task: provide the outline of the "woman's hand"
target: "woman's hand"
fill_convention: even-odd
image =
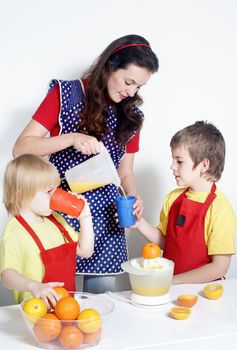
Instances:
[[[101,148],[99,142],[95,137],[87,135],[80,133],[73,133],[73,145],[75,149],[86,155],[89,155],[96,154],[100,153]]]
[[[140,196],[138,194],[136,197],[136,201],[134,205],[133,204],[134,212],[133,210],[133,215],[137,217],[135,218],[139,221],[142,218],[144,206],[143,207],[143,202]]]

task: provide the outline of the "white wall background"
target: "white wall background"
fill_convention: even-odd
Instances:
[[[209,120],[219,127],[226,139],[227,149],[226,167],[219,185],[229,198],[237,213],[236,164],[237,139],[234,124],[237,113],[237,2],[232,0],[122,0],[115,2],[108,0],[66,0],[43,0],[39,1],[25,0],[9,0],[1,3],[0,10],[0,61],[0,118],[1,122],[0,137],[0,146],[1,158],[0,165],[1,199],[3,174],[7,163],[11,158],[11,151],[17,136],[26,124],[45,95],[47,83],[51,78],[72,79],[79,77],[82,73],[111,41],[123,35],[134,33],[144,36],[149,40],[160,61],[160,69],[158,74],[154,75],[149,83],[141,92],[144,99],[143,109],[146,118],[141,139],[141,150],[136,159],[135,167],[138,190],[145,202],[145,216],[154,225],[158,223],[159,213],[164,195],[176,186],[170,170],[171,158],[169,144],[171,136],[178,130],[198,120]],[[129,247],[131,256],[138,255],[144,241],[136,231],[128,232]],[[9,291],[0,286],[0,305],[10,303],[11,299]],[[2,233],[8,219],[5,209],[1,202],[0,228]],[[236,257],[233,257],[228,276],[237,276]]]

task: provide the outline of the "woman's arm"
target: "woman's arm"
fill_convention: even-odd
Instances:
[[[48,130],[43,126],[39,123],[32,119],[19,136],[14,146],[13,151],[13,156],[16,157],[22,154],[28,153],[35,154],[40,156],[44,156],[61,150],[73,145],[73,133],[52,137],[46,137]]]
[[[22,154],[28,153],[35,154],[41,156],[45,156],[55,152],[57,152],[71,146],[73,146],[84,154],[95,154],[99,153],[100,149],[100,145],[96,138],[94,137],[79,133],[70,133],[52,137],[46,137],[49,131],[43,126],[35,120],[31,120],[22,132],[18,138],[14,146],[13,151],[13,156],[16,157]]]
[[[230,263],[231,259],[231,255],[214,255],[212,256],[212,260],[211,262],[196,269],[191,270],[181,274],[175,275],[173,278],[173,284],[196,283],[203,283],[213,281],[218,279],[222,277],[227,273]]]
[[[121,180],[121,185],[127,195],[137,196],[136,197],[136,201],[134,205],[134,210],[133,214],[136,215],[137,219],[140,219],[142,215],[143,211],[143,202],[141,198],[141,197],[136,194],[136,187],[135,178],[133,170],[134,160],[134,153],[125,153],[125,154],[121,161],[120,165],[118,169],[119,176]]]
[[[136,189],[135,178],[133,170],[134,162],[134,153],[125,153],[125,154],[121,161],[120,165],[118,169],[119,176],[121,180],[121,184],[127,196],[128,195],[136,195]]]

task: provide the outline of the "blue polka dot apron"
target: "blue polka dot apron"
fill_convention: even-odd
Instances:
[[[86,274],[116,274],[122,272],[121,263],[128,260],[128,254],[124,228],[119,227],[115,220],[116,209],[114,203],[115,198],[118,196],[118,188],[113,183],[84,193],[83,194],[89,203],[92,216],[95,236],[95,241],[94,254],[88,259],[77,257],[76,272]],[[84,90],[81,80],[76,80],[72,81],[52,80],[48,89],[50,89],[58,83],[60,87],[61,109],[59,118],[60,130],[60,134],[64,134],[72,132],[78,132],[78,124],[80,121],[80,113],[84,107]],[[61,151],[55,153],[50,156],[50,160],[56,167],[61,177],[62,181],[61,186],[66,190],[70,189],[64,177],[67,170],[83,162],[92,157],[84,155],[73,147],[69,147]],[[117,122],[117,118],[113,111],[112,106],[108,105],[107,110],[108,115],[107,124],[109,130],[102,141],[109,152],[116,168],[118,168],[121,159],[125,152],[125,147],[121,148],[116,141],[114,137]],[[80,231],[80,223],[78,218],[69,218],[65,215],[61,213],[67,221],[76,231]],[[137,108],[138,117],[142,118],[144,114]],[[131,136],[137,132],[135,129]]]

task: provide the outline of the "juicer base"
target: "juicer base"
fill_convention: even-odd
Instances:
[[[136,294],[132,292],[130,295],[130,299],[134,304],[149,305],[161,305],[170,302],[170,297],[169,293],[159,296],[144,296]]]

